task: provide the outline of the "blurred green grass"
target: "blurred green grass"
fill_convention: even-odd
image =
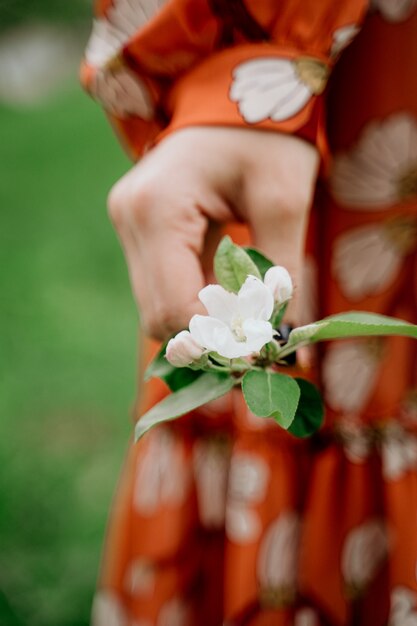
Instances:
[[[106,194],[113,183],[129,166],[98,107],[74,84],[44,105],[28,110],[0,109],[0,160],[2,164],[0,230],[1,303],[0,400],[0,625],[5,626],[82,626],[88,624],[90,605],[98,567],[108,508],[130,432],[129,407],[135,394],[137,320],[121,250],[104,211]]]

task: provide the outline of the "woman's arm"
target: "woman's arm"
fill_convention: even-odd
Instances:
[[[351,0],[335,4],[332,0],[287,0],[277,3],[236,0],[171,0],[146,23],[123,38],[101,65],[91,62],[98,58],[93,36],[84,70],[86,87],[103,103],[122,138],[136,156],[153,146],[136,166],[114,186],[109,198],[110,214],[126,254],[133,289],[147,333],[161,339],[186,326],[191,316],[201,309],[196,295],[208,279],[204,266],[206,239],[212,225],[238,219],[248,223],[256,245],[277,263],[288,267],[298,292],[306,226],[323,141],[322,93],[333,61],[354,34],[366,4],[365,0]],[[113,27],[122,28],[123,5],[131,0],[107,0],[103,15]],[[297,297],[287,317],[297,320]]]

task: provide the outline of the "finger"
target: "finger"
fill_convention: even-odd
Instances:
[[[143,323],[145,331],[153,337],[163,340],[182,329],[187,328],[192,315],[199,313],[206,313],[198,298],[198,294],[204,285],[204,275],[202,270],[198,253],[190,243],[171,233],[164,232],[152,240],[152,247],[145,244],[141,245],[141,267],[145,269],[144,278],[149,299],[143,305]]]
[[[118,185],[122,186],[122,194],[117,190],[117,202],[112,198],[113,189],[108,198],[109,215],[122,248],[125,257],[129,278],[131,288],[137,307],[140,313],[141,306],[146,304],[150,299],[142,268],[138,245],[136,239],[135,234],[123,194],[125,177],[119,181]],[[121,194],[121,199],[118,198]]]
[[[286,319],[294,324],[298,319],[299,294],[302,287],[302,268],[309,211],[312,198],[318,162],[317,152],[312,146],[296,138],[270,133],[264,140],[262,149],[251,151],[256,156],[248,164],[245,174],[244,210],[252,232],[255,246],[272,259],[275,264],[285,266],[290,273],[294,284],[294,295],[286,313]]]
[[[209,221],[206,234],[205,236],[203,252],[201,258],[201,265],[205,280],[205,284],[212,284],[216,281],[213,269],[214,261],[214,257],[219,243],[222,237],[223,233],[222,225],[213,221]]]

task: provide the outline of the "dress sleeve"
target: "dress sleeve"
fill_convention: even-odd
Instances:
[[[185,127],[199,125],[243,126],[296,134],[325,150],[323,114],[323,95],[331,69],[342,50],[356,35],[367,7],[366,0],[238,0],[134,0],[100,0],[81,70],[82,82],[91,95],[103,105],[121,141],[135,159],[167,134]]]

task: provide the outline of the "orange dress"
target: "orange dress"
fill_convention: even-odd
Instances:
[[[270,422],[248,412],[238,391],[173,423],[150,431],[128,454],[111,516],[99,585],[93,611],[93,626],[417,626],[417,345],[406,338],[335,341],[319,347],[317,371],[327,407],[324,429],[309,440],[297,440]],[[82,71],[83,82],[92,95],[103,104],[123,144],[136,159],[169,132],[191,125],[235,125],[296,134],[317,145],[327,165],[317,188],[307,245],[303,294],[305,322],[339,311],[358,309],[393,315],[417,322],[417,4],[416,0],[373,0],[370,11],[363,0],[169,0],[100,0]],[[148,390],[148,404],[165,392],[156,382]],[[247,236],[241,226],[230,229],[239,242]]]

